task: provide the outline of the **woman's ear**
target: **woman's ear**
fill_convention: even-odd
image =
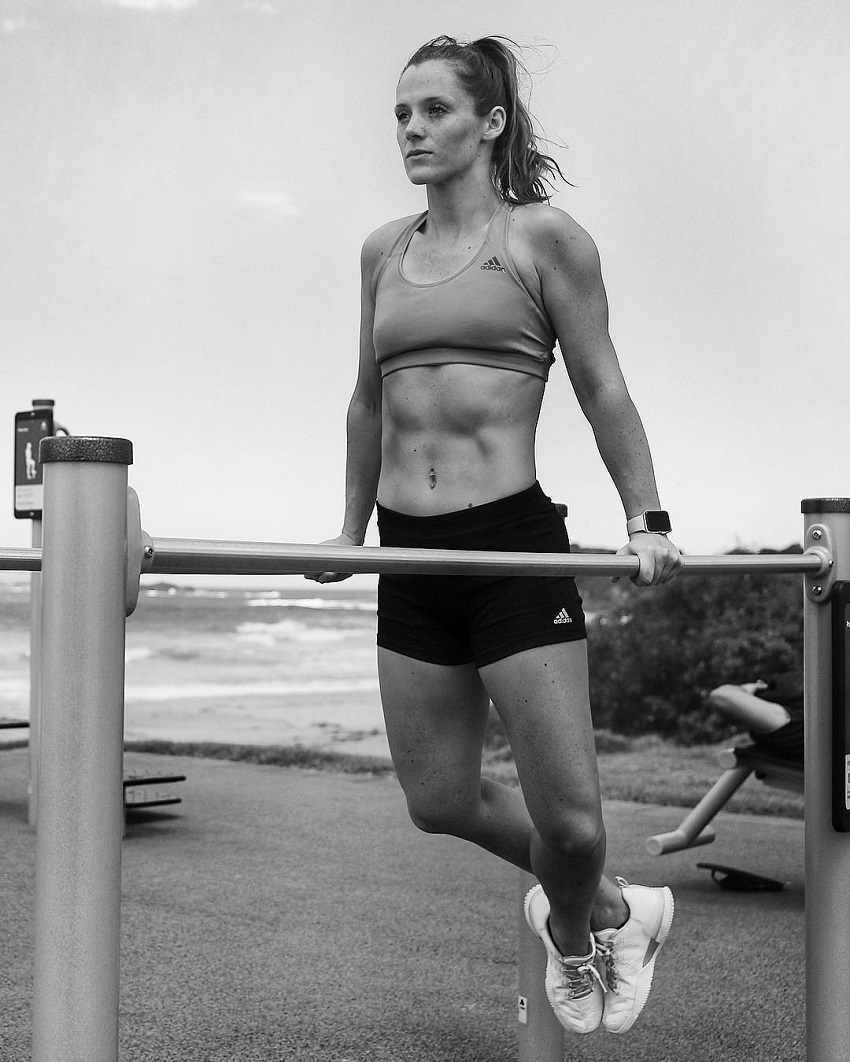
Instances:
[[[484,140],[495,140],[504,130],[506,123],[506,112],[503,107],[497,106],[492,109],[488,117],[487,124],[484,134]]]

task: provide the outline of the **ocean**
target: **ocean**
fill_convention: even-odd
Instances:
[[[380,704],[375,661],[376,597],[375,589],[349,590],[342,584],[304,586],[293,582],[274,589],[196,588],[160,584],[143,586],[136,611],[126,622],[125,739],[162,738],[175,741],[207,741],[257,745],[296,744],[374,755],[388,755]],[[29,584],[0,584],[0,718],[27,718],[29,710]],[[3,731],[0,740],[20,739],[26,731]]]

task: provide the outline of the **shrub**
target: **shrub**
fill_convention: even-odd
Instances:
[[[659,588],[635,588],[629,583],[619,583],[609,609],[595,619],[588,634],[594,726],[623,734],[659,733],[685,744],[721,740],[734,730],[718,713],[706,708],[705,694],[724,682],[744,682],[767,677],[774,672],[802,667],[802,588],[800,576],[740,575],[683,576]]]

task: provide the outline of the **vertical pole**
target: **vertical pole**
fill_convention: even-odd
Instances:
[[[30,660],[29,664],[30,682],[28,797],[28,823],[34,829],[37,825],[37,776],[41,697],[40,673],[41,635],[41,572],[32,572],[30,578]],[[54,400],[37,398],[32,401],[33,411],[41,411],[54,432],[66,430],[56,425],[53,418]],[[42,519],[40,515],[32,517],[31,542],[34,549],[42,546]]]
[[[805,746],[806,986],[807,1062],[846,1062],[850,1041],[850,926],[850,833],[838,833],[832,827],[832,609],[828,603],[829,591],[833,579],[850,580],[850,499],[804,499],[806,547],[826,542],[832,547],[833,565],[829,576],[807,577],[804,610]]]
[[[564,1031],[554,1014],[545,992],[546,951],[542,943],[529,927],[524,916],[524,899],[526,894],[538,881],[530,874],[519,870],[518,895],[519,926],[518,939],[518,1062],[563,1062],[564,1042]]]
[[[118,1051],[119,958],[121,868],[124,644],[126,575],[127,465],[132,462],[132,445],[124,439],[52,438],[41,443],[45,488],[43,549],[42,704],[38,775],[38,827],[36,839],[35,943],[32,1062],[116,1062]]]
[[[28,806],[28,822],[31,827],[37,827],[37,777],[41,706],[41,623],[42,611],[41,596],[42,588],[40,572],[32,572],[30,576],[30,656],[29,665],[30,687],[29,730]],[[42,544],[42,518],[34,518],[32,522],[32,546],[39,549]]]

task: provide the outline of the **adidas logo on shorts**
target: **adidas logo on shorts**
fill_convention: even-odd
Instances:
[[[563,607],[553,621],[555,625],[562,624],[568,624],[573,622],[572,617],[568,613],[566,609]]]
[[[484,264],[480,266],[480,270],[488,270],[497,271],[502,273],[506,273],[506,269],[502,266],[497,257],[494,256]]]

